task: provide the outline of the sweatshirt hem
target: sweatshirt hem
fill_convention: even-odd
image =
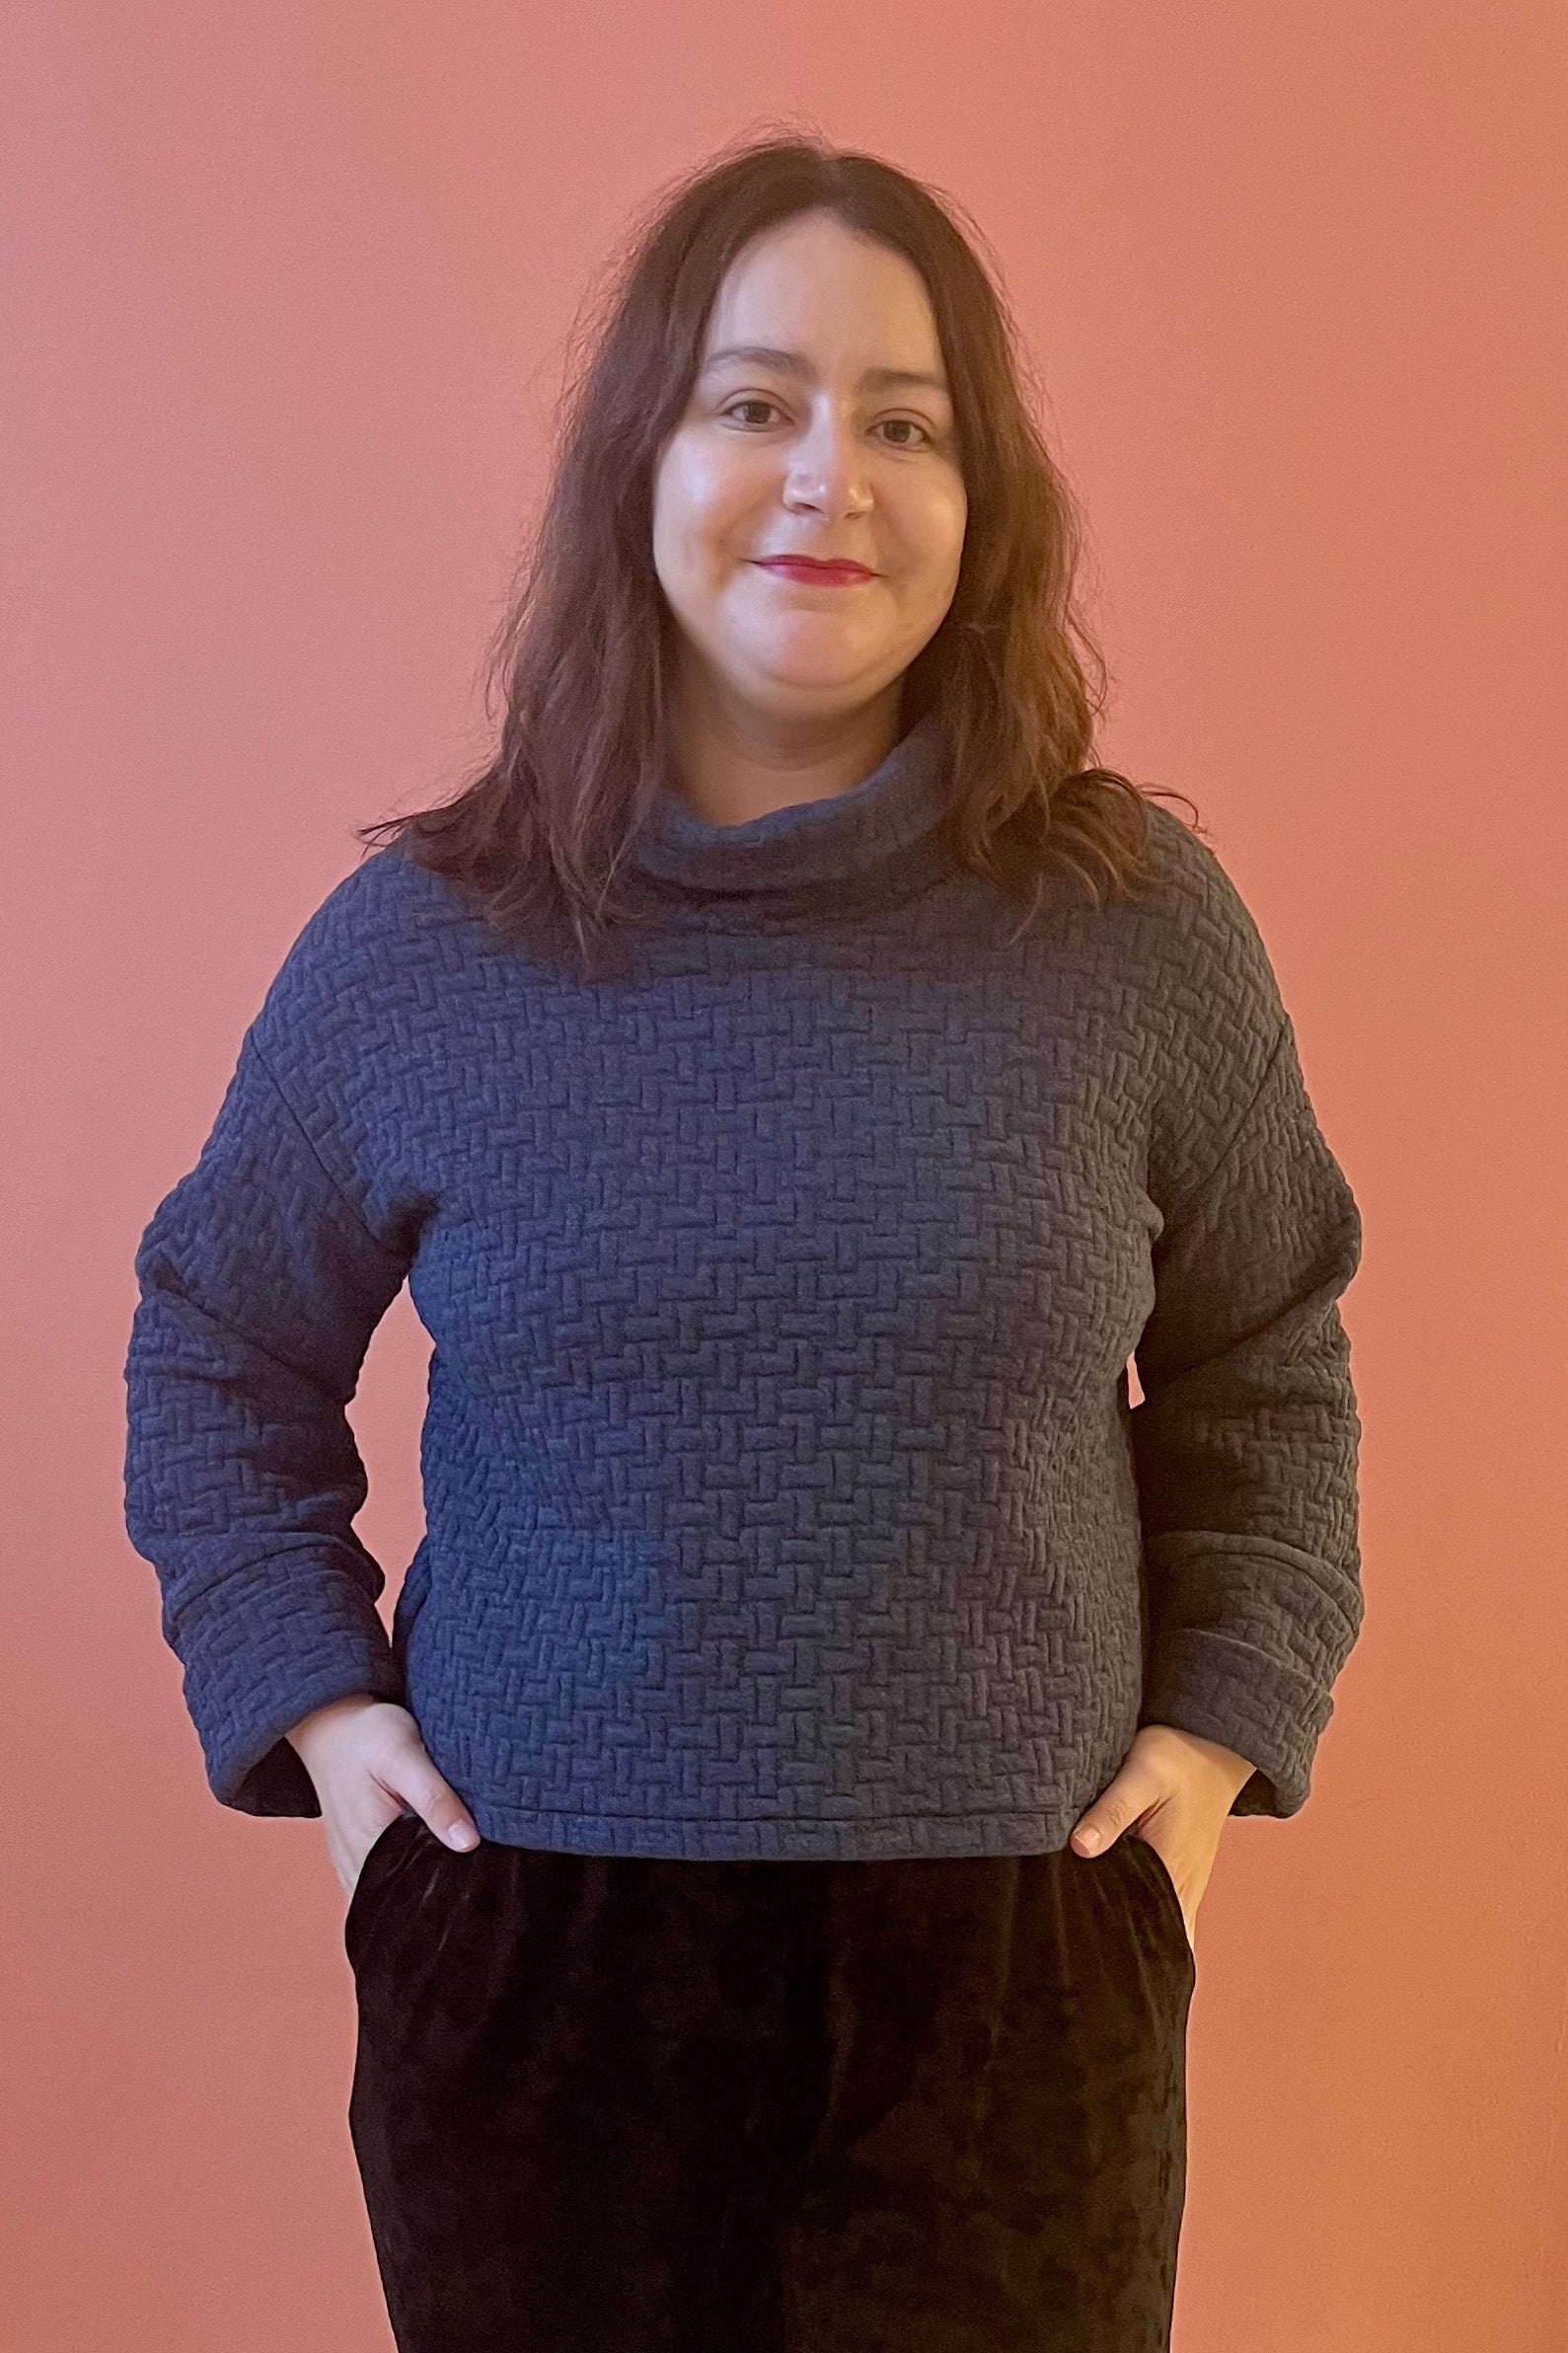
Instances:
[[[928,1814],[841,1820],[778,1816],[725,1820],[577,1813],[511,1805],[462,1792],[482,1838],[497,1844],[563,1852],[687,1860],[892,1860],[941,1856],[1008,1856],[1052,1852],[1067,1846],[1072,1831],[1093,1798],[1076,1807],[1055,1807],[1037,1812]]]

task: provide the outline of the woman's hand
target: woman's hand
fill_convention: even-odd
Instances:
[[[413,1810],[444,1843],[464,1850],[479,1845],[481,1836],[466,1807],[434,1766],[425,1749],[414,1716],[400,1705],[356,1694],[326,1705],[304,1717],[286,1735],[305,1765],[321,1802],[331,1859],[345,1893],[351,1898],[364,1859],[382,1831],[405,1810]]]
[[[1189,1942],[1193,1943],[1196,1918],[1232,1801],[1255,1768],[1249,1761],[1222,1745],[1169,1726],[1155,1724],[1140,1727],[1117,1775],[1075,1827],[1071,1837],[1080,1854],[1104,1854],[1124,1831],[1147,1838],[1166,1865],[1180,1900]]]

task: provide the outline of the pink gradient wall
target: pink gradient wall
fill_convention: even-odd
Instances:
[[[1568,23],[1559,5],[1340,0],[1286,7],[810,1],[773,15],[692,0],[419,7],[403,0],[10,0],[3,108],[4,848],[6,1636],[3,2343],[35,2353],[380,2353],[390,2345],[344,2120],[354,2023],[338,1894],[318,1823],[243,1819],[209,1798],[147,1567],[119,1524],[123,1358],[139,1231],[201,1145],[249,1020],[295,931],[356,857],[350,826],[447,789],[485,743],[477,668],[545,462],[562,334],[634,206],[723,139],[789,115],[935,181],[979,218],[1050,389],[1052,430],[1090,521],[1094,606],[1115,679],[1103,756],[1196,799],[1273,952],[1322,1123],[1364,1209],[1367,1258],[1345,1304],[1362,1412],[1367,1618],[1300,1817],[1229,1827],[1200,1919],[1177,2353],[1541,2353],[1568,2344],[1562,1340],[1564,1322],[1564,122]],[[405,1294],[375,1339],[353,1416],[373,1484],[360,1530],[396,1584],[416,1539],[424,1340]]]

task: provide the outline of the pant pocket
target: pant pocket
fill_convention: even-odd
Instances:
[[[351,1962],[361,1944],[367,1919],[373,1912],[387,1863],[400,1852],[411,1826],[425,1827],[420,1816],[407,1810],[393,1818],[378,1834],[365,1855],[349,1900],[343,1923],[342,1937],[344,1948]]]
[[[1131,1850],[1157,1897],[1169,1928],[1179,1935],[1181,1945],[1190,1966],[1195,1970],[1195,1956],[1178,1891],[1164,1860],[1153,1843],[1132,1828],[1123,1833],[1119,1843]]]

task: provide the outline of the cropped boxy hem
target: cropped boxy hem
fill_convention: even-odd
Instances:
[[[871,1815],[860,1801],[840,1818],[773,1813],[722,1817],[709,1804],[685,1819],[679,1814],[591,1813],[500,1804],[465,1788],[463,1798],[485,1841],[518,1848],[685,1861],[877,1861],[944,1858],[1001,1858],[1036,1855],[1065,1847],[1073,1828],[1105,1786],[1109,1774],[1105,1773],[1078,1799],[1025,1811]]]

